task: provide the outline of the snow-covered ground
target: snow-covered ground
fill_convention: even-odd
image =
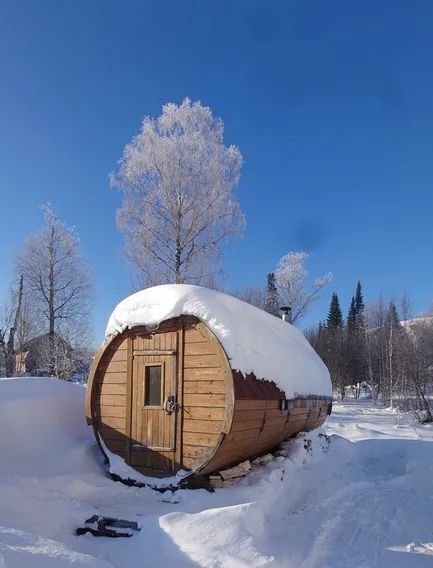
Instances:
[[[330,443],[317,431],[288,442],[289,458],[280,457],[262,468],[254,470],[236,486],[211,493],[201,490],[159,494],[149,489],[131,488],[108,479],[90,429],[84,423],[84,387],[51,379],[0,380],[0,568],[75,566],[98,567],[262,567],[416,567],[433,566],[433,427],[415,426],[408,418],[363,402],[335,406],[324,430],[330,437]],[[129,539],[109,539],[74,535],[74,530],[94,513],[140,521],[142,530]]]

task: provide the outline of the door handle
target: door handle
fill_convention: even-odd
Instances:
[[[180,406],[177,402],[174,395],[170,395],[166,396],[163,406],[164,411],[168,414],[172,414],[172,413],[177,411],[180,407]]]

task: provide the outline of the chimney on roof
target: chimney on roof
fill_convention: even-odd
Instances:
[[[282,313],[282,317],[283,321],[285,321],[291,324],[292,322],[292,308],[289,306],[282,306],[284,307],[280,307],[280,309]]]

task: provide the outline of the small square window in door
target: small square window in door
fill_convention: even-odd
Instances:
[[[162,365],[148,366],[148,364],[145,368],[145,378],[144,401],[144,406],[161,407],[162,403]]]

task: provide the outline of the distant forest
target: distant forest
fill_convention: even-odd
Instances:
[[[391,299],[386,301],[382,298],[374,303],[365,306],[361,282],[358,283],[345,318],[336,292],[332,294],[327,319],[305,332],[306,337],[327,366],[330,372],[335,397],[343,400],[349,394],[356,397],[366,393],[374,399],[394,408],[415,411],[422,422],[433,422],[433,316],[428,313],[422,317],[412,317],[409,297],[404,296],[399,303]],[[236,292],[237,296],[281,318],[281,306],[292,308],[287,296],[281,297],[280,290],[292,287],[294,271],[284,283],[273,273],[268,274],[266,289],[251,288]],[[315,296],[306,292],[305,281],[298,288],[297,297],[303,296],[308,308]],[[298,319],[295,310],[293,324]],[[297,295],[292,291],[292,297]]]
[[[306,333],[310,342],[329,368],[335,393],[343,400],[348,391],[359,397],[363,385],[367,388],[373,398],[378,399],[390,406],[404,410],[415,410],[422,421],[432,421],[433,367],[433,317],[427,314],[423,317],[411,318],[409,299],[404,295],[398,307],[394,300],[385,301],[382,299],[366,307],[364,303],[361,283],[359,281],[346,318],[344,318],[337,293],[333,293],[326,321]]]

